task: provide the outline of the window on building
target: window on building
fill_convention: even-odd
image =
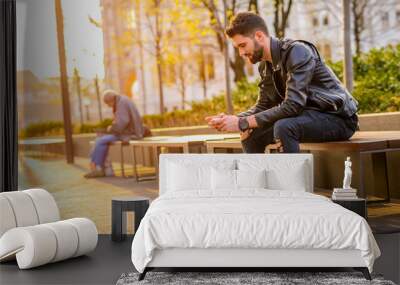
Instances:
[[[384,12],[381,17],[382,23],[382,27],[384,28],[388,28],[389,26],[389,14],[388,12]]]
[[[396,13],[396,21],[399,26],[400,24],[400,10],[397,10]]]
[[[312,22],[313,26],[316,27],[318,26],[318,18],[317,17],[313,17]]]
[[[324,48],[323,52],[324,58],[329,59],[333,58],[332,57],[331,45],[328,43],[327,42],[324,46]]]
[[[215,73],[214,58],[212,54],[208,54],[207,57],[207,74],[208,80],[214,79],[215,77]]]
[[[167,84],[174,84],[176,81],[176,74],[175,65],[167,62],[162,65],[162,71],[163,81]]]
[[[168,83],[171,83],[172,84],[176,82],[176,74],[175,65],[171,63],[169,63],[168,66]]]
[[[210,80],[215,79],[215,65],[214,58],[212,54],[206,54],[203,52],[199,52],[198,55],[198,61],[197,59],[198,65],[198,74],[199,80]]]
[[[328,26],[329,24],[329,19],[328,15],[326,15],[323,20],[323,24],[324,26]]]
[[[198,70],[198,76],[199,80],[203,81],[206,80],[206,70],[205,61],[205,57],[203,52],[199,52],[197,56]]]

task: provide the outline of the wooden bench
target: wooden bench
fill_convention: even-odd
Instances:
[[[22,139],[18,141],[19,150],[22,151],[27,151],[32,150],[32,151],[36,149],[39,153],[40,154],[40,158],[43,158],[45,153],[46,153],[46,148],[53,146],[64,146],[65,144],[65,139],[61,138],[40,138],[38,139],[34,138],[32,139],[26,139],[22,140]]]
[[[200,148],[205,147],[206,142],[211,141],[218,141],[235,138],[239,138],[239,133],[233,133],[235,134],[229,133],[231,134],[219,134],[191,135],[175,137],[169,137],[162,139],[154,139],[144,140],[134,140],[130,141],[130,146],[131,144],[133,151],[134,156],[135,154],[135,148],[139,147],[142,148],[147,147],[152,148],[153,152],[156,171],[155,178],[159,177],[158,176],[158,158],[161,153],[163,148],[170,150],[176,148],[181,149],[183,153],[190,153],[190,150],[194,148]],[[141,180],[138,175],[135,157],[134,158],[134,169],[135,176],[137,181]]]
[[[356,132],[354,136],[348,141],[327,142],[319,143],[300,143],[300,150],[309,152],[314,151],[342,151],[352,153],[353,160],[358,159],[359,183],[359,189],[358,189],[360,197],[366,198],[365,187],[365,173],[364,160],[367,155],[371,155],[374,174],[380,174],[384,177],[387,196],[383,201],[390,201],[390,194],[386,155],[388,152],[400,150],[400,131],[384,131],[380,132]],[[207,152],[214,153],[216,149],[242,149],[242,145],[239,139],[231,140],[207,142]],[[271,144],[266,149],[266,153],[270,152],[277,151],[277,144]]]
[[[127,177],[125,174],[124,157],[123,149],[125,146],[129,146],[129,142],[117,141],[115,142],[109,143],[109,146],[117,146],[119,149],[120,157],[121,173],[122,177],[127,178]],[[96,141],[90,141],[90,144],[93,148],[94,146]]]
[[[125,172],[125,162],[124,147],[129,147],[131,142],[136,142],[136,141],[140,142],[144,141],[145,142],[153,141],[162,140],[169,138],[171,138],[171,136],[153,136],[151,137],[146,137],[140,140],[122,141],[116,141],[109,144],[110,147],[117,146],[119,149],[120,159],[121,171],[122,177],[126,178],[130,178],[132,176],[127,176]],[[137,170],[136,155],[134,151],[134,149],[132,149],[131,155],[131,159],[134,170],[134,174],[136,178],[137,176]],[[95,144],[95,141],[90,141],[90,144],[93,145]]]

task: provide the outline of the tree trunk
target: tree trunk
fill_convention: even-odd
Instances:
[[[74,70],[74,75],[76,87],[76,91],[78,96],[78,101],[79,111],[80,119],[80,123],[82,126],[84,122],[83,117],[82,102],[81,93],[80,78],[78,70],[75,67]]]
[[[343,20],[343,36],[344,58],[344,62],[343,66],[344,76],[344,82],[347,89],[351,92],[353,88],[353,72],[352,61],[351,42],[350,13],[351,15],[350,6],[350,0],[342,0]]]
[[[287,25],[288,20],[291,10],[292,4],[292,0],[288,0],[286,5],[285,6],[286,1],[284,0],[274,0],[274,27],[275,33],[278,38],[282,38],[285,37],[285,32]]]
[[[206,70],[205,57],[204,53],[203,48],[200,48],[200,63],[201,75],[200,77],[202,82],[203,94],[204,99],[208,98],[207,97],[207,81]]]
[[[201,1],[209,12],[211,24],[215,33],[219,48],[222,53],[225,53],[225,45],[227,41],[225,40],[224,25],[222,21],[219,17],[218,10],[213,0],[208,1],[206,0]],[[244,61],[242,57],[238,56],[235,48],[235,56],[233,59],[229,59],[229,65],[234,73],[234,81],[236,82],[241,80],[246,77],[244,69]],[[231,7],[230,15],[233,15],[234,12],[235,0],[232,0]],[[225,2],[224,2],[226,7],[226,0]],[[251,7],[250,3],[248,7]]]
[[[225,69],[225,75],[226,87],[225,96],[226,112],[229,114],[233,114],[233,106],[231,92],[229,68],[230,59],[229,58],[228,40],[225,36],[224,39],[224,49]],[[228,22],[227,15],[227,11],[226,0],[223,0],[224,16],[224,26],[226,29]]]
[[[186,80],[184,66],[185,62],[182,62],[183,57],[181,44],[179,42],[178,51],[178,55],[180,59],[180,62],[178,66],[179,70],[179,78],[180,84],[181,102],[181,109],[184,110],[185,110],[186,97]]]
[[[135,0],[135,12],[134,10],[135,16],[137,29],[136,30],[136,34],[138,43],[139,53],[140,77],[140,82],[142,95],[143,105],[143,114],[147,114],[147,96],[145,80],[144,61],[143,41],[142,38],[142,13],[140,0]]]
[[[162,114],[165,112],[164,103],[163,85],[162,66],[162,58],[159,44],[156,44],[156,54],[157,68],[159,91],[159,96],[160,104],[159,106],[160,110],[160,114]]]
[[[247,79],[244,68],[245,68],[245,63],[244,59],[240,56],[238,49],[235,49],[235,53],[233,62],[231,59],[230,64],[230,66],[234,72],[234,81],[237,82],[243,80],[247,80]]]
[[[362,1],[358,0],[352,0],[351,5],[352,5],[353,27],[353,31],[354,35],[355,43],[356,54],[359,55],[361,52],[361,34],[363,31],[365,27],[364,26],[364,12],[367,4],[367,0]]]
[[[72,129],[71,118],[70,105],[68,83],[67,73],[66,58],[64,36],[64,21],[62,9],[61,0],[55,0],[55,10],[57,29],[57,36],[58,48],[61,86],[62,104],[63,110],[64,130],[66,151],[66,155],[67,163],[71,164],[74,163],[74,153],[73,148]]]
[[[98,76],[97,73],[94,81],[95,85],[96,95],[98,107],[99,119],[101,123],[103,121],[102,110],[100,94],[100,91],[98,79]]]
[[[184,76],[185,76],[184,74],[183,65],[180,65],[180,74],[181,80],[180,78],[181,90],[181,109],[184,110],[185,110],[186,96],[186,84]]]
[[[162,68],[163,60],[161,52],[161,37],[162,35],[160,21],[160,10],[159,12],[160,1],[155,1],[155,6],[157,10],[155,14],[155,25],[156,37],[155,42],[156,40],[156,47],[155,45],[156,51],[157,70],[158,74],[159,91],[160,109],[160,114],[163,114],[165,111],[164,102],[163,85],[163,81]]]

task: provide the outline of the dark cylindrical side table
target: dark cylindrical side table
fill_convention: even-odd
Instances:
[[[150,199],[145,197],[112,197],[112,241],[123,241],[126,237],[126,212],[131,211],[135,212],[135,221],[134,226],[136,231],[149,206]]]

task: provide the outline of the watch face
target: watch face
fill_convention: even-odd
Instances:
[[[240,118],[239,121],[239,128],[242,132],[243,131],[247,130],[249,126],[248,122],[246,118]]]

